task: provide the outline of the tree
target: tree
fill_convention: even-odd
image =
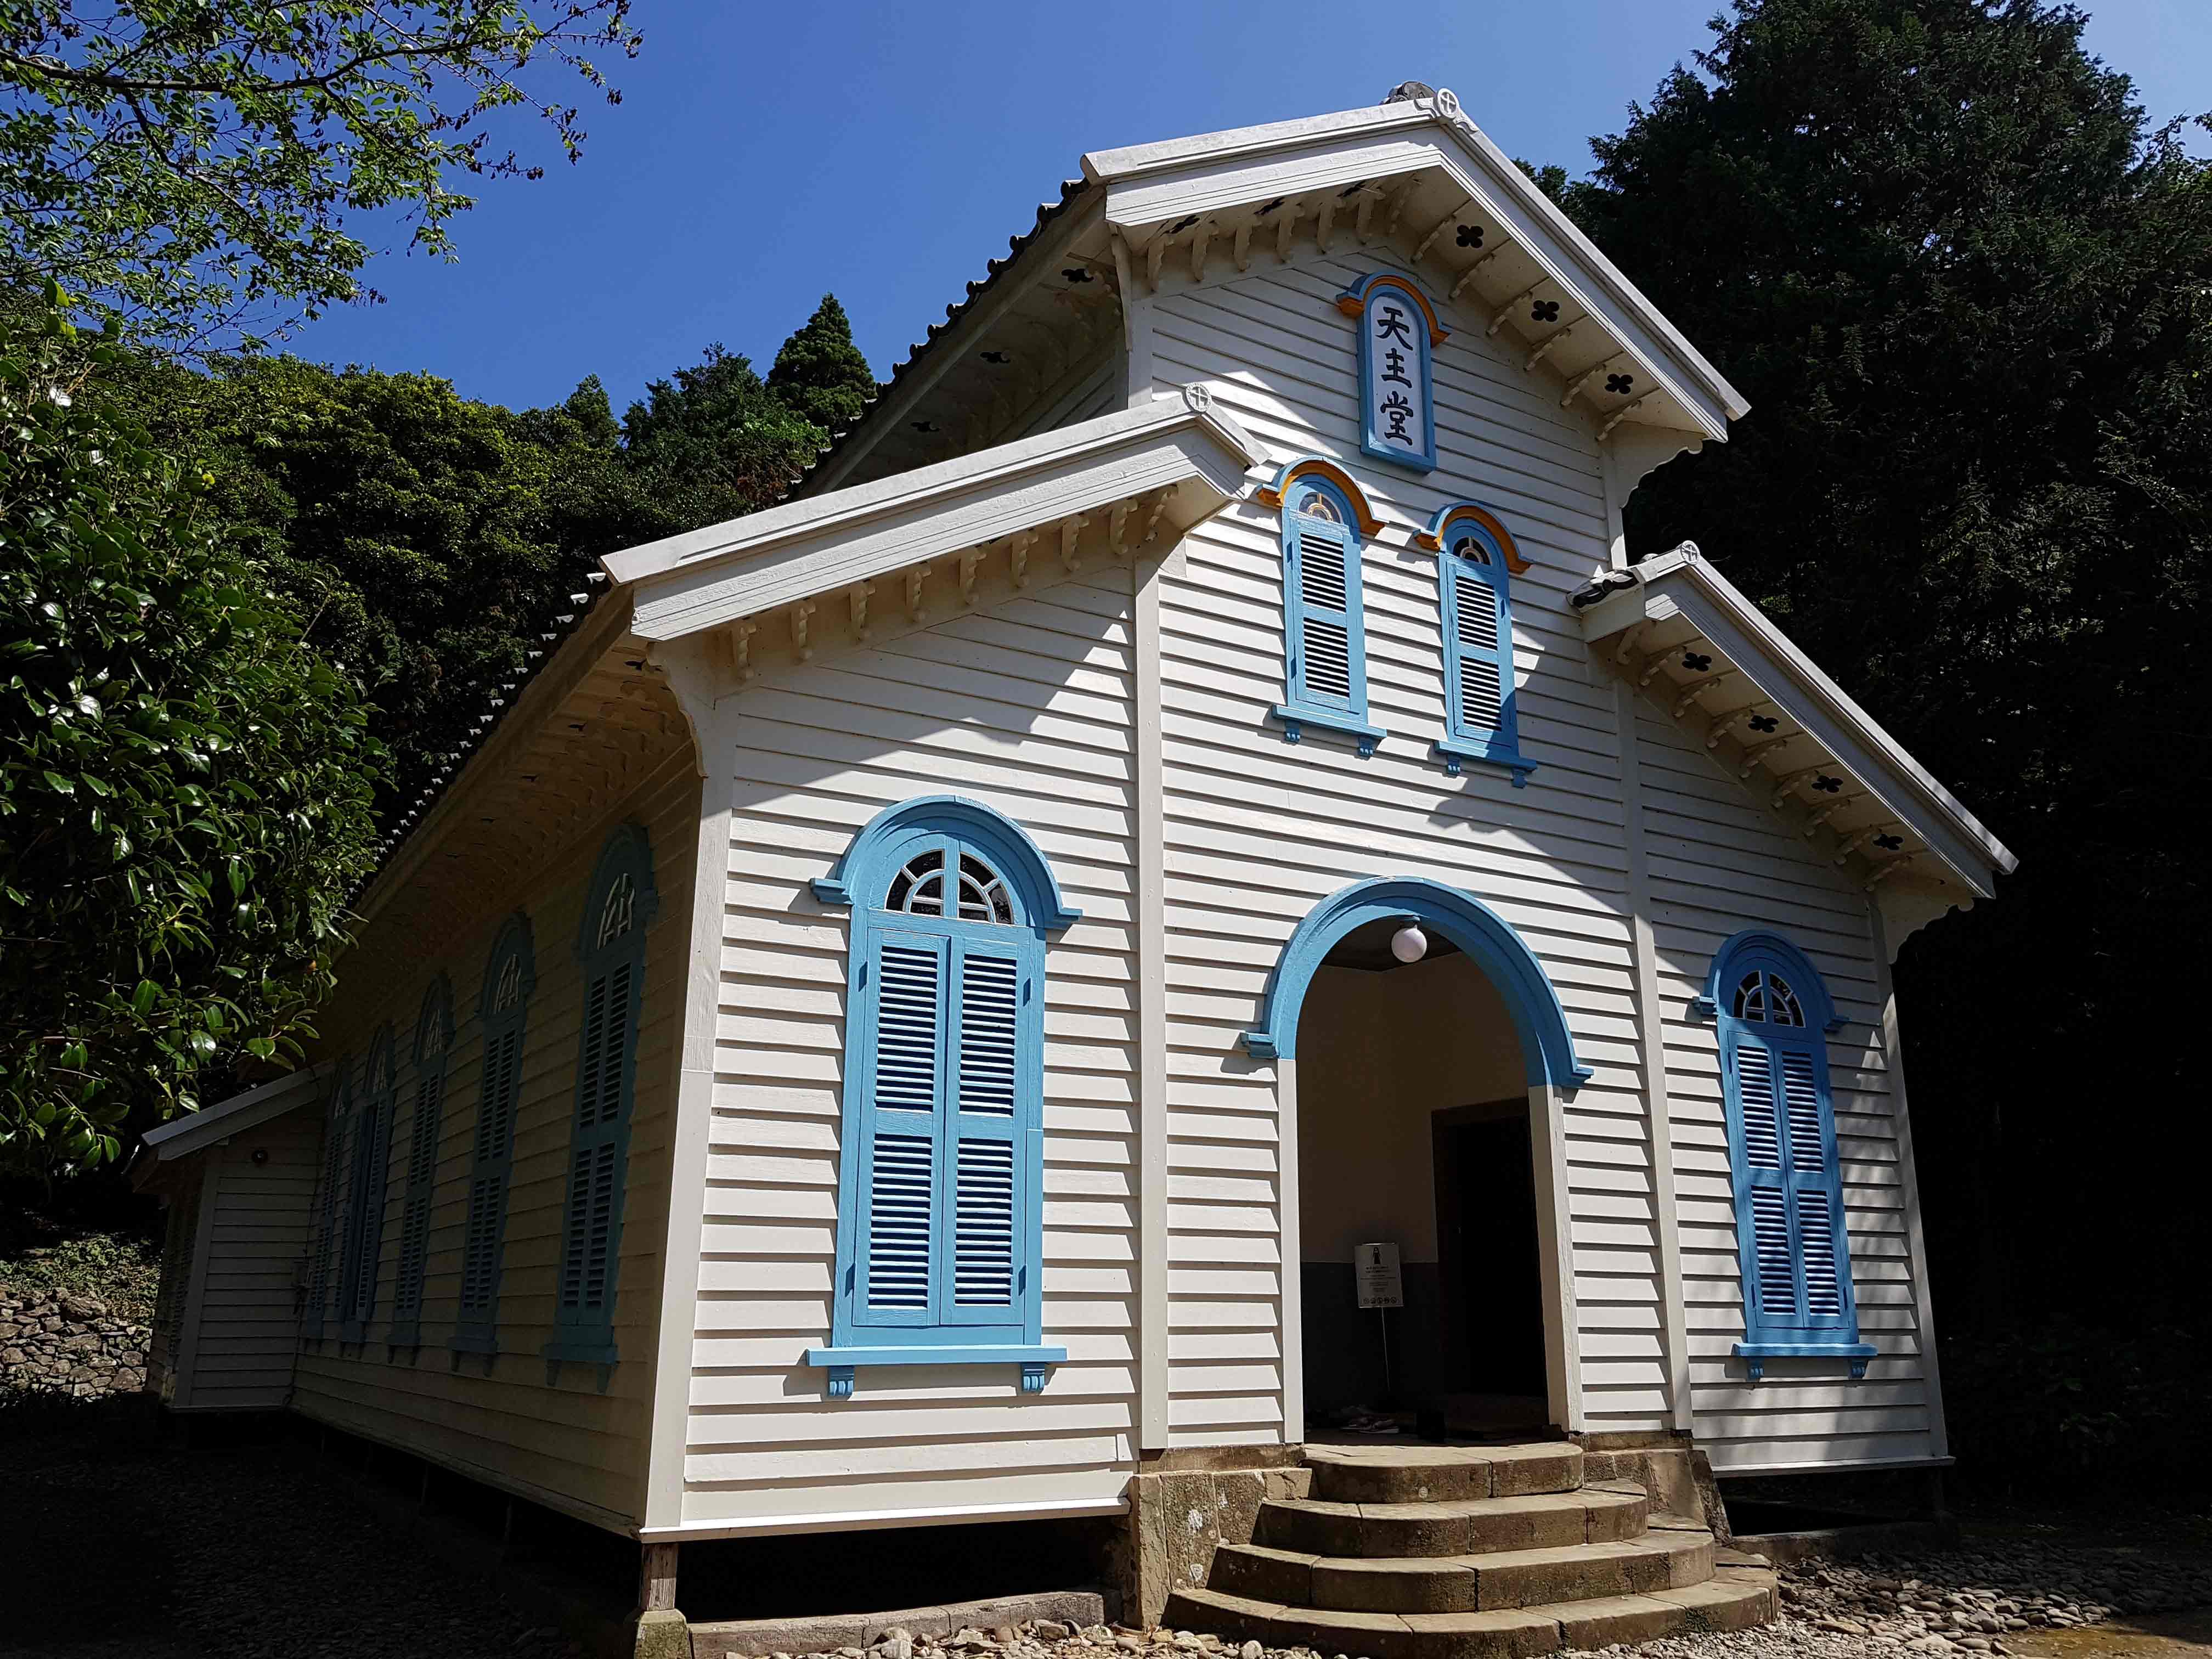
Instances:
[[[675,528],[625,467],[603,390],[588,381],[561,408],[519,413],[460,397],[448,382],[427,374],[332,369],[287,356],[234,362],[207,376],[181,369],[142,371],[132,393],[147,423],[212,473],[209,504],[309,623],[309,639],[369,689],[375,734],[393,751],[390,784],[378,801],[386,817],[464,747],[467,726],[501,686],[518,682],[550,617],[566,611],[600,554]]]
[[[206,476],[183,470],[86,391],[82,370],[112,356],[112,342],[80,352],[58,307],[38,335],[11,330],[0,343],[0,1170],[37,1172],[88,1167],[117,1158],[126,1115],[145,1125],[193,1107],[203,1073],[297,1059],[311,1009],[329,986],[347,892],[373,867],[372,790],[382,759],[355,688],[301,637],[301,623],[248,557],[212,530]]]
[[[834,294],[826,294],[810,319],[784,342],[767,379],[767,389],[823,433],[824,441],[854,426],[867,403],[875,397],[878,386],[866,359],[854,344],[848,317]]]
[[[647,492],[665,511],[671,533],[744,515],[780,500],[826,440],[825,433],[769,392],[746,358],[709,345],[702,362],[649,386],[646,400],[631,404],[623,422],[626,460]]]
[[[413,222],[413,246],[450,258],[450,222],[473,202],[453,181],[538,173],[490,143],[499,112],[525,107],[544,120],[572,161],[586,137],[574,110],[538,91],[527,71],[549,59],[617,102],[588,52],[638,50],[625,0],[421,0],[386,6],[362,0],[118,0],[94,9],[75,0],[0,0],[0,287],[32,292],[52,276],[102,313],[127,319],[146,337],[193,349],[257,339],[259,329],[360,297],[368,246],[345,228],[349,215],[395,210]]]
[[[1935,1255],[1948,1319],[2002,1325],[2013,1277],[2104,1320],[2202,1308],[2203,1286],[2137,1268],[2142,1261],[2202,1259],[2210,1214],[2190,1186],[2203,1139],[2186,1047],[2140,1030],[2203,1001],[2204,954],[2181,945],[2212,924],[2196,841],[2209,767],[2200,611],[2212,502],[2212,173],[2134,106],[2129,82],[2083,53],[2080,11],[2040,0],[1737,0],[1692,70],[1678,67],[1620,134],[1595,141],[1595,177],[1563,192],[1571,213],[1746,393],[1754,410],[1729,440],[1659,470],[1631,502],[1628,532],[1638,557],[1692,538],[2021,854],[1997,902],[1917,935],[1897,968],[1911,1018],[1915,1115]],[[2085,1134],[2083,1109],[2123,1112],[2126,1133]],[[2069,1228],[2051,1225],[2051,1170],[2066,1170]]]

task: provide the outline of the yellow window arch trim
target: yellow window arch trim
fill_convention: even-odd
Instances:
[[[1410,279],[1390,273],[1376,273],[1362,277],[1357,284],[1337,297],[1336,303],[1341,313],[1355,318],[1362,315],[1370,297],[1376,290],[1385,289],[1401,293],[1417,306],[1426,320],[1431,348],[1441,345],[1450,336],[1441,324],[1431,304],[1416,283]]]
[[[1508,569],[1516,576],[1531,568],[1501,520],[1486,505],[1471,501],[1450,503],[1437,511],[1425,529],[1414,533],[1414,545],[1431,552],[1442,552],[1452,527],[1462,522],[1472,523],[1486,533],[1500,549]]]
[[[1290,498],[1290,490],[1299,478],[1311,474],[1334,486],[1351,504],[1363,538],[1372,538],[1383,528],[1382,520],[1375,513],[1360,486],[1344,468],[1334,462],[1316,456],[1286,462],[1272,482],[1259,489],[1255,497],[1261,504],[1280,510]]]

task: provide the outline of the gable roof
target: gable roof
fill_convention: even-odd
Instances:
[[[1379,106],[1085,155],[1085,176],[1107,185],[1105,221],[1155,282],[1169,251],[1188,248],[1193,270],[1203,270],[1212,243],[1226,242],[1241,269],[1255,237],[1291,239],[1293,226],[1310,215],[1324,246],[1346,220],[1363,243],[1376,234],[1415,240],[1414,268],[1445,272],[1452,298],[1468,295],[1493,314],[1492,336],[1509,325],[1532,346],[1551,343],[1541,356],[1571,388],[1563,405],[1582,398],[1599,416],[1687,429],[1717,439],[1749,407],[1741,395],[1467,115],[1452,92],[1417,88]],[[1626,374],[1632,389],[1609,394],[1584,382],[1592,374]],[[1559,302],[1540,318],[1521,301]]]
[[[1680,720],[1693,714],[1702,717],[1706,747],[1778,811],[1799,815],[1808,840],[1820,837],[1837,864],[1861,869],[1869,888],[1900,873],[1928,878],[1982,897],[1991,896],[1995,877],[2017,866],[2014,855],[1710,562],[1688,544],[1600,579],[1574,596],[1586,637],[1615,667]]]
[[[217,1103],[144,1132],[142,1149],[132,1159],[131,1176],[133,1186],[143,1189],[161,1168],[204,1151],[231,1137],[313,1102],[333,1069],[330,1063],[320,1061],[234,1095]]]
[[[1164,528],[1178,534],[1234,497],[1264,453],[1214,402],[1205,386],[881,480],[836,490],[608,556],[606,571],[634,593],[633,629],[646,640],[664,641],[732,623],[835,590],[859,591],[864,605],[874,578],[914,572],[918,587],[906,609],[921,610],[920,581],[949,577],[931,562],[957,553],[978,560],[985,545],[1002,542],[1024,562],[1042,532],[1058,532],[1050,552],[1076,565],[1086,529],[1093,549],[1121,557]],[[963,561],[963,602],[971,597],[975,564]]]
[[[1719,438],[1748,408],[1744,398],[1468,118],[1451,92],[1418,88],[1382,105],[1089,154],[1033,223],[900,362],[851,431],[838,434],[796,488],[800,496],[933,461],[1004,435],[1010,405],[1042,398],[1071,363],[1098,349],[1127,301],[1124,283],[1148,292],[1164,270],[1204,270],[1217,258],[1244,266],[1255,247],[1285,252],[1302,238],[1382,240],[1442,294],[1491,312],[1493,336],[1509,329],[1562,383],[1563,405],[1580,404],[1607,430],[1622,421]],[[1558,302],[1558,315],[1540,324],[1532,313],[1537,302]]]

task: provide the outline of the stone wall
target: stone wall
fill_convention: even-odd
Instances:
[[[105,1301],[81,1292],[24,1289],[0,1283],[0,1390],[50,1391],[86,1397],[141,1391],[144,1386],[150,1328],[112,1316]]]

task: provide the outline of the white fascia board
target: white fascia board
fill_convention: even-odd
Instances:
[[[319,1062],[229,1097],[218,1103],[145,1132],[142,1138],[158,1162],[172,1162],[203,1150],[222,1139],[273,1119],[313,1100],[331,1069],[328,1062]]]
[[[635,584],[632,629],[644,639],[665,641],[1164,487],[1197,481],[1214,511],[1243,488],[1245,471],[1266,460],[1265,452],[1201,392],[1117,411],[1074,425],[611,555],[602,562],[615,581]]]
[[[1447,119],[1410,102],[1085,156],[1085,173],[1108,183],[1106,220],[1116,230],[1134,230],[1182,216],[1432,169],[1439,170],[1502,227],[1539,266],[1636,358],[1645,374],[1690,414],[1705,436],[1724,441],[1729,422],[1748,411],[1747,401],[1487,136],[1468,121]]]
[[[1589,609],[1583,617],[1585,637],[1595,642],[1636,623],[1681,618],[1881,800],[1980,896],[1991,896],[1994,875],[2016,868],[2015,856],[1763,613],[1754,603],[1696,551],[1679,548],[1627,568],[1636,585],[1620,588]]]

